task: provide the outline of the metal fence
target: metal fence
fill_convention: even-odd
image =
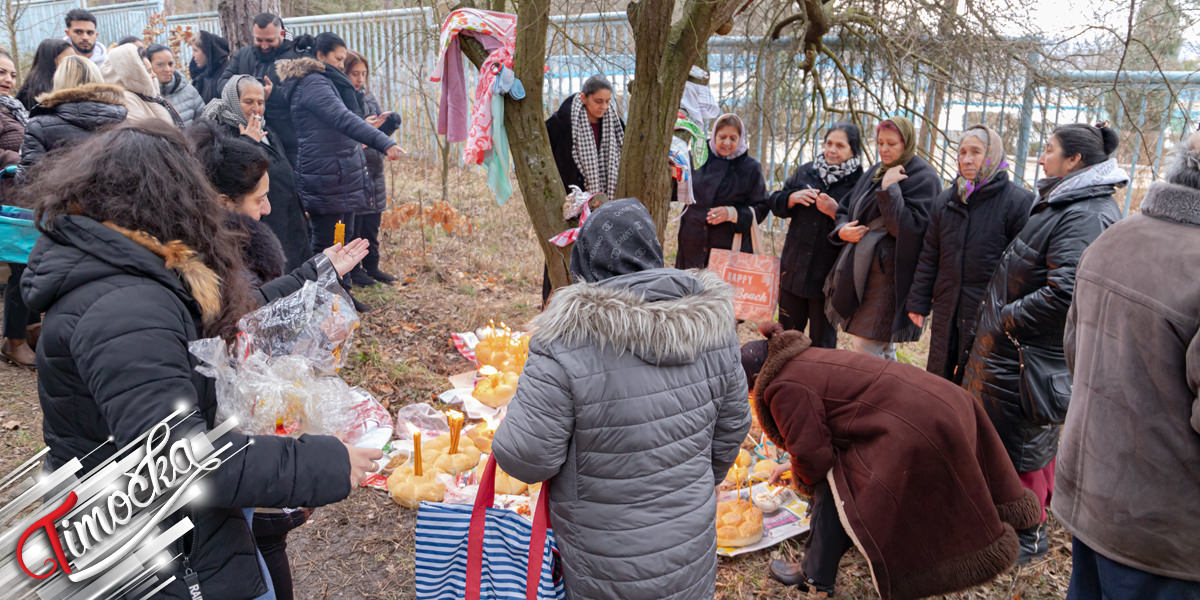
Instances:
[[[1200,78],[1194,73],[1108,72],[1043,73],[1033,61],[1018,67],[983,56],[969,56],[935,70],[916,65],[902,72],[879,56],[874,45],[828,38],[841,61],[820,57],[808,77],[799,69],[804,58],[797,40],[730,36],[711,39],[707,58],[711,89],[724,110],[740,113],[748,124],[751,153],[762,162],[768,186],[778,186],[796,166],[819,153],[823,126],[850,114],[864,129],[868,150],[872,147],[869,131],[878,115],[906,114],[921,128],[923,153],[948,180],[954,176],[956,139],[970,124],[986,122],[1004,136],[1016,177],[1031,186],[1041,173],[1036,158],[1054,125],[1107,120],[1122,133],[1122,149],[1117,156],[1136,181],[1126,193],[1127,209],[1136,192],[1157,176],[1162,155],[1196,120],[1194,86]],[[430,7],[284,19],[292,35],[333,30],[371,62],[371,88],[384,107],[403,116],[400,142],[419,158],[438,159],[440,146],[433,132],[439,90],[429,82],[441,17]],[[602,73],[613,82],[617,107],[627,109],[627,90],[634,73],[634,42],[624,13],[594,13],[551,17],[544,91],[547,115],[593,74]],[[143,0],[89,9],[97,15],[101,41],[109,44],[125,34],[141,35],[151,14],[162,12],[162,0]],[[81,0],[34,0],[23,15],[17,41],[23,53],[31,52],[41,38],[62,36],[62,14],[82,4]],[[162,42],[177,28],[220,32],[216,12],[168,16]],[[184,46],[178,61],[183,65],[190,57],[190,48]]]

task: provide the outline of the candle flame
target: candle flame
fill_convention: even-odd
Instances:
[[[406,423],[405,426],[409,433],[413,435],[416,435],[422,432],[420,429],[411,423]]]

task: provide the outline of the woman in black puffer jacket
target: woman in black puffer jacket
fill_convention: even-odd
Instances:
[[[36,220],[44,228],[21,283],[23,296],[31,309],[46,312],[46,322],[38,347],[38,391],[44,416],[43,431],[49,451],[45,463],[50,470],[80,457],[84,471],[92,470],[177,410],[180,402],[195,409],[172,427],[173,440],[213,429],[218,406],[213,381],[198,373],[187,344],[202,337],[219,336],[228,342],[236,336],[238,318],[255,307],[243,269],[239,235],[223,226],[223,210],[181,133],[169,125],[151,120],[99,134],[41,166],[26,189],[37,201]],[[250,600],[269,591],[243,508],[317,506],[343,500],[363,478],[381,452],[352,448],[330,436],[250,436],[229,432],[213,442],[237,448],[206,479],[205,505],[192,507],[189,516],[194,526],[188,537],[167,547],[170,556],[183,555],[162,572],[175,577],[155,598],[182,599],[196,597],[183,581],[187,565],[199,576],[200,593],[207,598]]]
[[[347,240],[352,234],[355,213],[367,211],[374,196],[374,184],[368,172],[363,145],[386,154],[389,159],[399,159],[400,148],[386,135],[365,121],[365,108],[349,79],[342,70],[347,51],[344,41],[333,33],[323,33],[315,38],[301,35],[294,45],[306,57],[276,62],[276,70],[281,79],[280,89],[273,93],[287,93],[298,141],[296,180],[300,198],[310,217],[313,253],[333,245],[335,226],[339,221],[345,224]]]
[[[1021,370],[1017,345],[1036,348],[1050,358],[1057,358],[1058,367],[1051,372],[1032,374],[1038,379],[1058,379],[1070,384],[1062,345],[1066,318],[1073,296],[1076,268],[1084,249],[1121,216],[1114,198],[1116,187],[1128,184],[1128,177],[1111,156],[1118,144],[1117,133],[1105,126],[1071,124],[1055,128],[1039,160],[1047,176],[1038,182],[1038,194],[1027,222],[1002,255],[983,298],[974,345],[966,367],[963,386],[981,400],[1025,486],[1037,493],[1044,509],[1053,493],[1054,463],[1061,424],[1037,424],[1023,411],[1019,386]],[[1022,563],[1046,554],[1049,548],[1043,524],[1020,532]]]
[[[51,151],[61,147],[73,146],[102,128],[120,123],[126,119],[127,111],[124,105],[124,90],[119,86],[104,83],[98,68],[86,58],[71,56],[64,58],[55,73],[53,91],[38,97],[38,104],[30,113],[21,147],[18,180],[22,180],[28,176],[29,169]]]

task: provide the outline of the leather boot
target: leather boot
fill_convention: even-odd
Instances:
[[[5,338],[0,349],[0,356],[12,363],[18,366],[26,368],[34,368],[36,363],[36,356],[25,340]]]
[[[769,565],[770,576],[784,585],[795,586],[802,592],[811,594],[810,597],[821,598],[834,598],[834,587],[819,585],[806,575],[800,563],[789,562],[774,558]]]
[[[1043,558],[1049,553],[1049,543],[1046,523],[1043,522],[1034,527],[1018,531],[1018,536],[1020,552],[1016,564],[1023,565]]]

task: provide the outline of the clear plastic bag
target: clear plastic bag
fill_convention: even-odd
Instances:
[[[359,326],[359,318],[350,299],[338,282],[336,273],[330,261],[321,259],[318,263],[318,281],[308,281],[297,292],[276,300],[244,316],[239,322],[238,352],[242,356],[249,356],[258,351],[269,357],[297,356],[306,358],[319,375],[332,375],[343,365],[344,353],[352,341],[354,332]]]

